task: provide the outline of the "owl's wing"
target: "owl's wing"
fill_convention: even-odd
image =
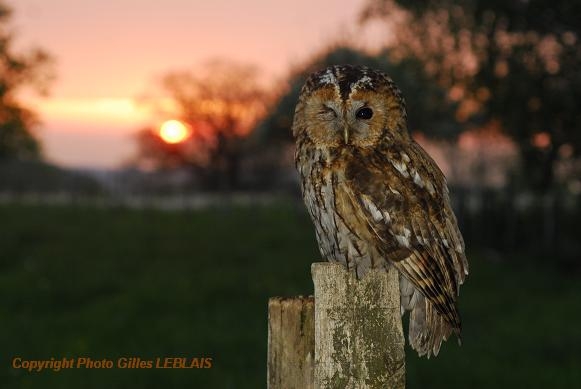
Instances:
[[[411,310],[409,338],[412,346],[420,355],[433,353],[437,355],[442,340],[446,340],[452,332],[460,334],[460,319],[456,304],[456,297],[468,271],[468,266],[464,252],[464,244],[451,208],[445,178],[435,163],[420,146],[413,142],[400,148],[394,147],[384,153],[373,152],[355,159],[346,167],[346,193],[361,223],[366,226],[376,249],[398,269],[401,275],[402,309]]]

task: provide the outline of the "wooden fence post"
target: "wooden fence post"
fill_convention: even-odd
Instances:
[[[268,308],[268,350],[267,377],[268,389],[313,389],[314,355],[314,297],[304,297],[284,298],[278,297],[270,298]]]
[[[400,299],[398,273],[393,267],[390,271],[372,270],[359,281],[340,264],[332,263],[313,263],[312,270],[315,294],[315,365],[314,384],[316,389],[347,388],[359,389],[368,388],[405,388],[405,364],[404,341],[400,311]]]
[[[397,270],[371,270],[363,279],[358,280],[339,263],[313,263],[312,269],[315,297],[276,298],[269,299],[268,316],[268,356],[267,375],[268,389],[366,389],[405,388],[405,365],[404,342],[400,310],[399,282]]]

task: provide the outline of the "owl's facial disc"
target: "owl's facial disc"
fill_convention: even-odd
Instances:
[[[391,79],[382,73],[367,68],[346,66],[333,66],[312,75],[305,83],[303,98],[298,106],[292,133],[296,135],[303,132],[318,146],[338,148],[347,146],[358,148],[373,148],[393,138],[407,137],[405,105],[401,94]]]
[[[348,145],[358,147],[369,147],[374,145],[380,140],[385,128],[385,111],[382,106],[385,102],[381,95],[370,91],[356,91],[343,100],[335,88],[329,86],[315,90],[306,101],[304,110],[306,129],[308,134],[318,145],[332,147],[343,147]]]

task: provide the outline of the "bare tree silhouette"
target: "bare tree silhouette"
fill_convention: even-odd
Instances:
[[[245,139],[254,128],[257,121],[265,114],[267,105],[270,99],[269,95],[259,83],[259,74],[255,67],[218,60],[208,63],[199,70],[176,71],[168,73],[162,77],[160,84],[164,97],[153,104],[162,116],[179,119],[190,128],[191,134],[185,141],[172,145],[164,143],[153,128],[143,129],[138,135],[139,155],[140,160],[148,160],[158,167],[188,166],[207,189],[235,189],[239,186],[240,161]]]

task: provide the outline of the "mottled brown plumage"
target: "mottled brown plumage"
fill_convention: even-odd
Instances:
[[[405,104],[401,93],[390,78],[380,72],[368,68],[345,65],[330,67],[310,76],[303,87],[295,113],[293,132],[297,144],[296,163],[301,179],[304,200],[313,221],[320,250],[324,259],[343,263],[359,277],[363,277],[368,269],[393,266],[399,271],[402,313],[410,310],[409,342],[420,355],[437,355],[442,341],[454,333],[459,336],[461,326],[456,301],[460,286],[468,273],[463,241],[450,205],[445,177],[432,159],[409,135],[407,130]]]

